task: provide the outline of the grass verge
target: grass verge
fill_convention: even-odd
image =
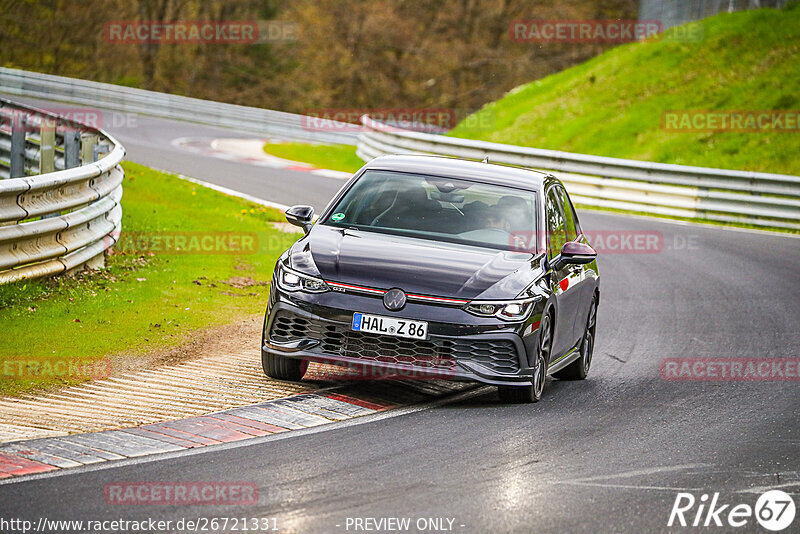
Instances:
[[[280,232],[269,223],[285,220],[280,212],[198,186],[172,175],[126,161],[123,201],[123,232],[103,271],[71,277],[35,280],[0,286],[0,361],[0,394],[20,394],[36,389],[75,383],[106,373],[105,357],[121,354],[133,360],[147,352],[180,344],[194,331],[239,320],[265,309],[273,266],[278,257],[299,236]]]
[[[264,146],[265,153],[288,160],[307,163],[319,168],[354,173],[365,164],[355,153],[355,146],[345,145],[335,145],[313,144],[294,142],[268,143]]]

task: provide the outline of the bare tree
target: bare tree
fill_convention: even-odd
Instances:
[[[134,0],[139,21],[149,23],[155,23],[159,24],[175,22],[182,12],[189,0]],[[154,87],[156,77],[157,61],[161,45],[158,41],[140,44],[139,49],[142,66],[142,86],[149,89]]]

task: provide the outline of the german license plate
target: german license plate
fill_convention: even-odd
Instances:
[[[427,322],[364,314],[360,313],[354,313],[352,324],[352,330],[373,333],[390,335],[407,338],[416,339],[427,339]]]

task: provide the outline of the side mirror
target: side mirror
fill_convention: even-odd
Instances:
[[[314,213],[314,208],[306,205],[297,205],[286,210],[285,215],[288,222],[296,226],[301,227],[306,235],[311,230]]]
[[[596,259],[597,255],[596,251],[590,246],[584,243],[574,241],[565,243],[562,248],[560,254],[560,265],[555,268],[559,268],[562,266],[572,264],[586,264],[590,263]]]

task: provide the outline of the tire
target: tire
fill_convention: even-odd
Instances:
[[[284,381],[299,381],[303,378],[308,363],[301,359],[289,358],[273,354],[267,353],[262,350],[262,367],[265,375],[271,378]]]
[[[595,295],[592,299],[586,326],[580,349],[581,357],[580,357],[562,370],[552,376],[562,380],[584,380],[587,376],[590,369],[593,354],[596,324],[597,301]]]
[[[290,358],[265,352],[262,347],[261,353],[262,367],[266,376],[274,379],[286,381],[300,381],[303,377],[308,366],[308,362],[300,359]],[[261,342],[262,346],[265,338],[266,319],[262,332]]]
[[[530,385],[524,386],[498,386],[498,392],[501,402],[518,404],[521,403],[534,403],[540,401],[545,386],[547,374],[547,364],[550,354],[552,339],[552,329],[551,325],[552,321],[550,315],[546,314],[543,318],[540,324],[541,333],[536,368]]]

